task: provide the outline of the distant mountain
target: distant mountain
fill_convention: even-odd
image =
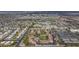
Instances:
[[[79,11],[0,11],[0,14],[8,14],[12,15],[10,14],[15,15],[20,15],[21,13],[21,15],[34,14],[49,14],[53,15],[66,16],[79,16]]]

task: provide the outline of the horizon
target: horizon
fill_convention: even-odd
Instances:
[[[79,16],[79,11],[0,11],[0,14],[8,14],[12,15],[10,14],[18,15],[23,14],[21,15],[26,14],[24,15],[29,14],[49,14],[61,16]]]

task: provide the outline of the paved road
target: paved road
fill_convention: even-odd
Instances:
[[[19,45],[23,38],[27,31],[25,31],[20,37],[16,39],[17,41],[16,46],[20,46]]]
[[[27,33],[29,30],[33,25],[32,25],[26,30],[27,31],[23,33],[17,40],[17,42],[15,46],[18,47],[19,47],[19,45],[21,42],[23,38]]]

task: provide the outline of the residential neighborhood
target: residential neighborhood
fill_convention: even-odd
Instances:
[[[79,17],[78,12],[57,12],[51,11],[47,12],[45,10],[45,12],[43,11],[39,12],[41,11],[35,12],[31,11],[27,12],[28,11],[24,12],[22,11],[12,12],[8,12],[10,11],[6,12],[6,10],[3,14],[0,10],[0,47],[67,47],[71,46],[69,47],[79,46]],[[77,14],[77,15],[74,14],[78,13]]]

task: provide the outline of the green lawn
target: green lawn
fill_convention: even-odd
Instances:
[[[49,37],[45,34],[40,34],[39,36],[40,40],[47,40],[48,38]]]
[[[28,36],[24,36],[23,41],[23,42],[26,46],[29,45],[29,41]]]

